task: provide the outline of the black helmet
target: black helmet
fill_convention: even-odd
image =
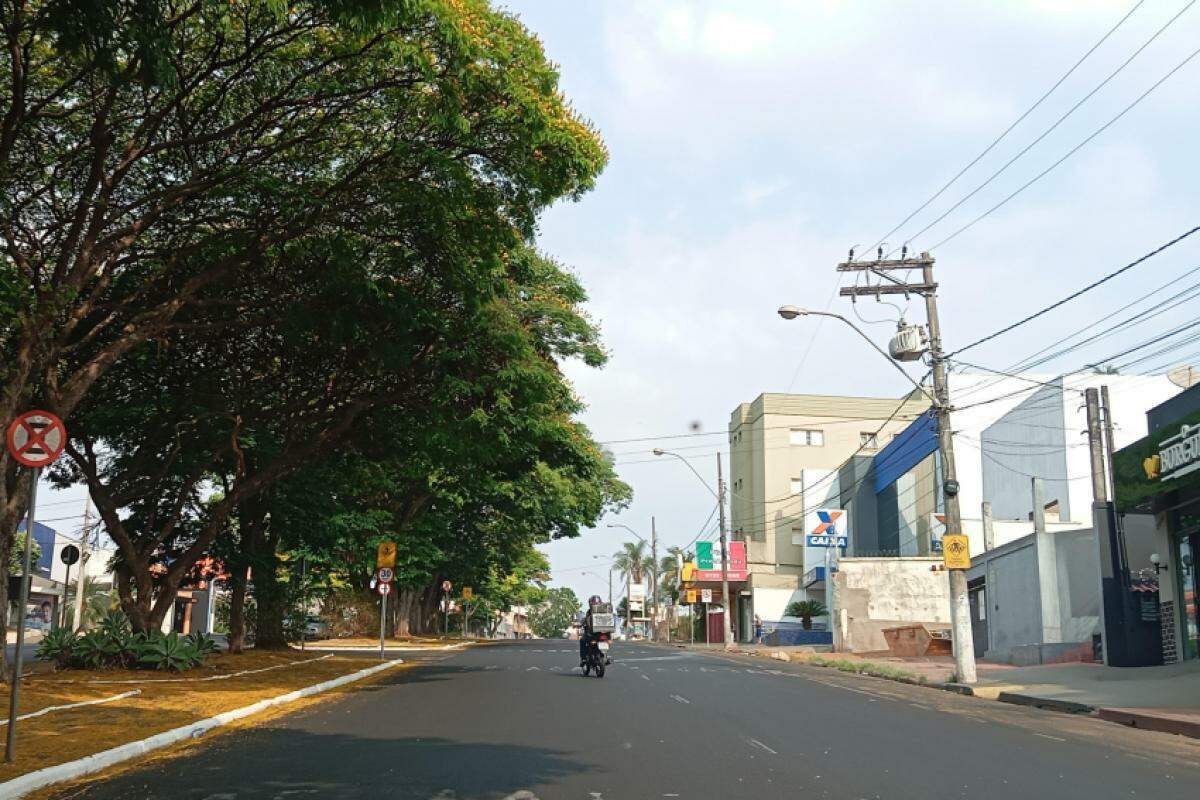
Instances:
[[[592,595],[588,600],[589,607],[601,604],[603,599],[598,595]]]

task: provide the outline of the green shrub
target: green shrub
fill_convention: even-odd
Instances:
[[[40,645],[37,654],[39,659],[56,662],[59,666],[89,669],[140,668],[180,671],[197,666],[216,650],[216,644],[212,638],[204,634],[192,634],[184,638],[176,633],[164,634],[158,631],[133,633],[126,618],[118,610],[107,614],[96,629],[78,636],[65,629],[56,628],[50,632]]]
[[[217,650],[216,641],[209,635],[201,633],[188,634],[186,638],[195,649],[200,661],[201,662]]]
[[[141,642],[138,651],[138,663],[160,670],[183,671],[201,663],[204,659],[199,653],[195,644],[188,637],[181,637],[176,631],[171,633],[148,636]]]
[[[70,628],[54,627],[46,636],[39,645],[35,655],[39,660],[55,662],[59,668],[66,668],[70,665],[78,639],[77,635]]]

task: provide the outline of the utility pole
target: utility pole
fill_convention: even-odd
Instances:
[[[990,501],[983,501],[981,505],[981,511],[984,542],[984,550],[988,551],[995,549],[994,526],[994,521],[992,513],[992,507]]]
[[[839,272],[868,272],[866,285],[841,288],[840,295],[845,296],[873,295],[877,298],[883,294],[920,295],[925,299],[927,318],[928,350],[932,370],[934,410],[938,423],[939,448],[942,465],[942,487],[946,534],[962,534],[962,519],[959,503],[953,437],[950,421],[951,408],[945,356],[942,345],[936,293],[937,285],[933,278],[934,259],[926,252],[917,257],[883,260],[881,248],[875,262],[856,262],[851,259],[836,266]],[[976,683],[976,668],[965,570],[950,569],[949,576],[953,641],[957,676],[960,683]],[[899,279],[890,273],[894,271],[921,270],[922,281],[917,283]],[[879,283],[870,285],[870,275],[879,277]]]
[[[1107,486],[1110,496],[1115,502],[1115,476],[1112,469],[1112,458],[1115,451],[1112,415],[1112,407],[1110,402],[1108,386],[1103,384],[1100,388],[1100,402],[1102,415],[1103,429],[1106,451],[1104,460],[1109,480]]]
[[[719,522],[721,561],[722,598],[724,606],[723,621],[723,643],[725,649],[730,649],[732,645],[732,637],[730,616],[732,612],[732,599],[729,593],[728,570],[727,524],[725,509],[725,497],[726,489],[723,477],[721,453],[717,452]],[[706,610],[705,624],[707,628],[707,608]]]
[[[659,629],[659,613],[658,570],[657,544],[656,521],[652,515],[652,526],[651,553],[652,557],[651,572],[652,585],[651,590],[651,597],[653,608],[651,626],[651,641],[657,641]]]
[[[1100,411],[1099,394],[1097,388],[1086,388],[1085,393],[1085,399],[1088,430],[1087,431],[1090,455],[1092,484],[1094,502],[1100,503],[1108,501],[1107,482],[1104,454],[1104,443]]]
[[[92,531],[90,493],[85,502],[85,510],[80,545],[81,553],[74,608],[72,630],[77,631],[81,630],[84,605],[84,580],[88,560],[90,556],[90,540]]]

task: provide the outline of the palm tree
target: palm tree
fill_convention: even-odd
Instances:
[[[646,545],[643,541],[623,543],[621,550],[613,555],[613,567],[619,571],[631,584],[638,584],[642,582],[643,573],[649,571],[647,568],[650,558],[646,550]]]
[[[785,616],[797,617],[801,619],[802,627],[806,630],[810,630],[812,626],[812,617],[817,616],[822,616],[828,613],[827,609],[821,601],[817,600],[805,600],[801,601],[792,602],[785,611]]]
[[[628,585],[641,584],[645,574],[652,573],[654,565],[652,557],[647,551],[647,544],[640,540],[636,542],[624,542],[621,550],[613,555],[613,567],[619,571],[625,578]]]

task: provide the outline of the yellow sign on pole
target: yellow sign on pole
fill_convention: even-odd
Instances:
[[[698,601],[696,599],[697,593],[695,589],[686,590],[686,602],[689,604],[694,604]]]
[[[396,544],[394,541],[386,540],[378,544],[377,557],[377,568],[385,568],[394,569],[396,560]]]
[[[462,594],[464,600],[469,600],[473,599],[473,587],[464,587],[463,590],[463,596]]]
[[[969,542],[968,536],[961,534],[945,534],[942,538],[943,555],[945,567],[949,569],[968,569],[971,565]]]

